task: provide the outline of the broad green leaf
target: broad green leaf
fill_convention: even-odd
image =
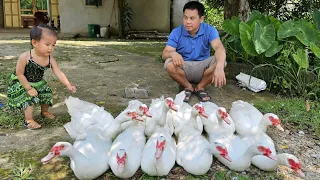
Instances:
[[[239,30],[240,34],[241,44],[246,52],[251,55],[256,57],[257,53],[254,46],[253,39],[253,30],[250,26],[243,22],[241,22],[239,26]]]
[[[302,43],[307,46],[309,46],[310,42],[315,41],[317,45],[319,42],[320,36],[320,32],[314,28],[314,27],[312,24],[305,20],[300,20],[296,22],[296,26],[298,33],[297,31],[296,35],[295,35],[298,40]]]
[[[255,47],[256,52],[259,54],[263,53],[264,52],[268,49],[270,48],[275,39],[275,29],[273,25],[271,24],[268,25],[263,27],[260,22],[261,21],[257,21],[254,29],[254,33],[253,40]]]
[[[320,10],[314,10],[313,15],[313,20],[315,25],[318,30],[320,30]]]
[[[249,17],[249,19],[247,23],[248,25],[252,25],[255,21],[260,20],[264,22],[262,23],[268,24],[269,22],[268,23],[268,18],[267,18],[258,11],[257,10],[253,10],[255,11],[252,11]]]
[[[274,26],[276,30],[278,30],[281,24],[281,21],[277,19],[272,16],[269,16],[269,19],[271,23],[272,25],[273,23],[273,27]]]
[[[239,38],[239,36],[235,35],[237,36],[231,36],[226,39],[226,42],[232,42]]]
[[[239,35],[239,25],[241,21],[240,20],[238,17],[232,17],[232,19],[230,20],[225,20],[222,25],[224,31],[231,35]]]
[[[315,55],[319,58],[320,58],[320,48],[313,42],[310,43],[310,48]]]
[[[300,68],[305,68],[306,70],[309,66],[308,56],[307,56],[306,52],[302,49],[299,48],[297,52],[297,54],[293,54],[293,57],[295,61],[296,61]]]
[[[280,45],[278,45],[278,41],[274,41],[269,49],[265,52],[265,56],[267,57],[271,57],[280,51],[283,47],[283,45],[278,46]]]
[[[290,20],[288,21],[287,21],[281,24],[278,30],[277,35],[279,39],[287,38],[288,37],[295,36],[297,31],[297,29],[294,21]]]

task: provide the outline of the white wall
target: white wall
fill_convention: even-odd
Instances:
[[[173,19],[172,17],[173,21],[173,28],[177,27],[181,25],[182,25],[183,17],[183,8],[186,3],[192,0],[174,0],[173,3],[172,13]]]
[[[60,16],[61,32],[64,33],[76,33],[87,34],[88,30],[88,24],[98,24],[101,26],[107,26],[110,24],[112,29],[115,31],[118,31],[118,25],[117,23],[118,19],[117,4],[113,5],[114,2],[118,2],[115,0],[102,0],[102,6],[97,7],[95,6],[85,6],[85,0],[60,0],[59,3]],[[110,21],[111,13],[112,13],[111,23]]]

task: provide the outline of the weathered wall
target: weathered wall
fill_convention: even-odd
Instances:
[[[95,6],[86,6],[84,0],[60,0],[59,5],[60,15],[61,33],[76,33],[87,34],[88,30],[88,24],[98,24],[105,27],[110,24],[112,32],[118,32],[118,18],[117,3],[113,7],[113,3],[117,1],[109,0],[102,0],[102,6],[97,7]]]
[[[127,0],[129,6],[133,9],[134,13],[133,19],[132,22],[132,30],[156,30],[159,32],[165,32],[169,33],[170,31],[170,0]]]
[[[183,17],[183,8],[186,3],[190,1],[191,0],[174,0],[173,3],[172,12],[173,10],[172,14],[173,28],[178,27],[178,26],[182,25]]]
[[[3,28],[4,26],[4,19],[3,4],[3,0],[0,0],[0,28]]]

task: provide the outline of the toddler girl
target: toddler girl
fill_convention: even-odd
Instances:
[[[22,54],[19,58],[17,62],[16,68],[13,74],[11,74],[9,82],[7,108],[13,110],[24,110],[25,120],[24,125],[30,129],[37,129],[41,127],[33,118],[33,113],[35,104],[41,104],[41,116],[46,118],[53,119],[56,117],[48,111],[49,108],[52,104],[52,91],[43,78],[45,70],[51,68],[56,77],[66,86],[69,91],[74,92],[76,91],[76,87],[70,83],[64,73],[59,68],[55,59],[51,55],[54,50],[57,38],[56,32],[49,26],[43,24],[33,27],[30,32],[31,45],[33,46],[33,49]]]

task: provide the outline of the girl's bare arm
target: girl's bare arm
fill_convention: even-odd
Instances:
[[[51,62],[51,66],[52,70],[55,75],[59,80],[62,83],[67,87],[72,85],[71,84],[64,73],[61,70],[57,64],[56,61],[52,56],[50,62]]]
[[[18,78],[18,79],[22,85],[26,90],[27,91],[28,91],[32,88],[30,84],[26,78],[24,74],[26,65],[27,65],[28,57],[27,53],[25,53],[21,55],[18,60],[16,67],[16,74]]]

